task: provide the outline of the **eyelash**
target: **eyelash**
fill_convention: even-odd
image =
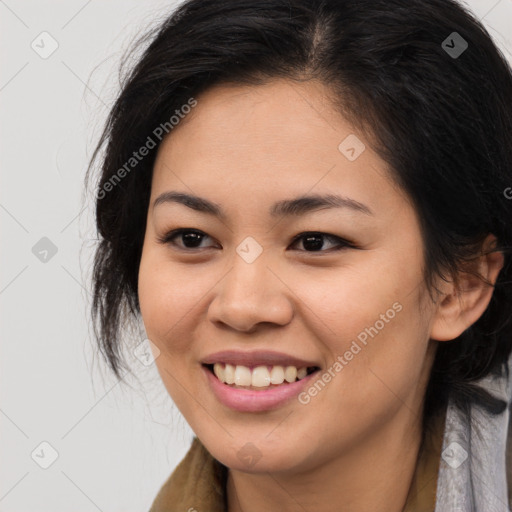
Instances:
[[[304,250],[301,252],[313,253],[311,254],[337,251],[349,248],[355,249],[359,248],[355,244],[350,241],[334,235],[321,232],[309,231],[300,233],[293,238],[291,244],[292,245],[302,239],[309,237],[322,237],[329,240],[338,242],[339,247],[331,250],[308,251]],[[208,235],[202,231],[190,228],[178,228],[170,231],[161,237],[157,237],[157,241],[162,244],[170,244],[176,246],[178,245],[172,240],[180,235],[188,233],[193,233],[197,235]],[[190,248],[177,246],[182,250],[190,252],[199,249],[205,249],[200,247]]]

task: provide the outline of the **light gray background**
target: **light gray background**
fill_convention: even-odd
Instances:
[[[188,449],[193,434],[167,394],[154,365],[146,366],[134,358],[132,369],[141,382],[129,381],[132,388],[121,385],[110,375],[94,348],[88,316],[90,267],[94,237],[92,197],[84,198],[83,183],[86,168],[107,112],[117,92],[118,61],[132,39],[174,9],[178,2],[157,0],[142,2],[131,0],[76,0],[58,1],[0,0],[0,160],[1,164],[0,219],[2,230],[0,285],[2,350],[0,360],[0,425],[1,429],[0,512],[147,511],[161,486]],[[467,3],[487,27],[493,37],[512,64],[512,0],[473,0]],[[33,252],[33,247],[45,236],[57,247],[57,253],[43,262]],[[51,50],[52,40],[40,33],[47,31],[59,46],[48,58],[43,58],[30,46],[34,40],[40,53]],[[47,441],[59,456],[46,470],[39,465],[51,461],[52,449],[40,443]],[[146,338],[143,330],[133,335],[136,343]]]

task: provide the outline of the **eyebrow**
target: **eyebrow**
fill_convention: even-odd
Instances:
[[[373,215],[372,209],[360,202],[353,199],[332,194],[322,195],[315,194],[301,196],[294,199],[280,201],[273,204],[269,212],[272,217],[285,216],[298,216],[322,209],[337,208],[344,208],[368,215]],[[196,211],[219,217],[225,219],[226,215],[223,211],[221,206],[204,198],[189,194],[172,191],[162,193],[153,201],[153,209],[161,204],[168,203],[176,203],[184,205]]]

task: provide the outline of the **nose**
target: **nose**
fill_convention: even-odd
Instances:
[[[237,255],[231,269],[218,284],[214,298],[208,307],[208,319],[219,326],[227,326],[235,330],[251,333],[258,329],[258,324],[273,324],[277,326],[283,326],[289,323],[293,317],[294,311],[292,299],[293,295],[284,279],[275,270],[268,267],[265,258],[261,256],[254,262],[248,263]]]

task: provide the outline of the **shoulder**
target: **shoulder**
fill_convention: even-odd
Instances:
[[[190,449],[161,488],[153,503],[149,512],[164,512],[206,510],[210,512],[225,512],[225,482],[228,469],[219,462],[207,451],[198,438],[194,437]]]

